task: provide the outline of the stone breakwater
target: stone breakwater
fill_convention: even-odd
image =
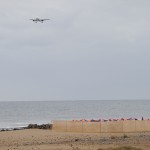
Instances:
[[[40,124],[42,125],[34,124],[30,124],[26,127],[22,127],[14,128],[4,128],[0,129],[0,131],[7,131],[18,130],[31,129],[52,129],[52,124]]]
[[[40,125],[36,124],[30,124],[24,129],[52,129],[52,124],[44,124]]]
[[[52,130],[56,131],[65,132],[71,132],[88,133],[128,133],[145,132],[150,132],[150,120],[128,120],[124,121],[118,120],[120,121],[115,121],[97,122],[93,122],[75,121],[70,121],[66,120],[62,121],[56,120],[54,121],[53,122],[53,126]]]

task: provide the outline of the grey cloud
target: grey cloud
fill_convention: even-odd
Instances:
[[[0,67],[1,71],[0,78],[1,82],[0,89],[0,100],[50,100],[101,99],[149,99],[150,80],[149,79],[150,74],[149,65],[150,62],[149,57],[150,54],[149,49],[150,45],[149,43],[150,35],[149,28],[150,22],[149,15],[150,11],[149,7],[150,2],[146,0],[142,2],[138,0],[129,1],[117,0],[113,1],[109,0],[102,1],[96,0],[42,0],[21,1],[17,0],[10,1],[6,0],[1,2],[0,11],[1,22],[0,29]],[[42,24],[36,24],[28,20],[37,16],[52,19]]]

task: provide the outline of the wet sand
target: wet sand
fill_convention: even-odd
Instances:
[[[89,133],[91,134],[86,133],[82,134],[78,133],[65,133],[55,132],[50,130],[32,129],[24,129],[26,130],[8,131],[0,132],[0,150],[81,150],[91,150],[106,149],[110,147],[114,148],[116,147],[127,146],[131,146],[135,147],[140,148],[143,150],[150,150],[150,133],[137,133],[119,134],[121,133],[115,134],[99,134]]]

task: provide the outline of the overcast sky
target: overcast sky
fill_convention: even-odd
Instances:
[[[51,100],[93,100],[146,99],[150,99],[150,0],[1,0],[0,9],[0,101]],[[45,18],[49,18],[52,20],[42,23],[34,23],[28,19],[38,17]]]

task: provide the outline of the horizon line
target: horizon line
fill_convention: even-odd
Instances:
[[[150,100],[150,98],[148,99],[101,99],[97,100],[99,99],[95,99],[91,100],[93,99],[88,100],[84,99],[85,100],[81,99],[83,100],[0,100],[0,102],[41,102],[41,101],[45,102],[52,101],[50,102],[58,101],[56,102],[63,101],[139,101],[143,100],[146,101]]]

